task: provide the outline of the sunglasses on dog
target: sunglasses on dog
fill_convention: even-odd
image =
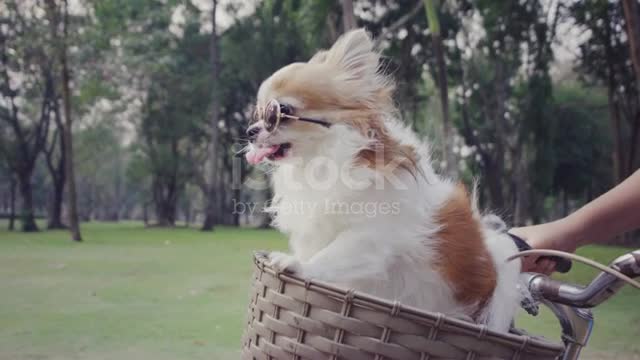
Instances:
[[[326,121],[315,119],[296,116],[292,115],[293,109],[288,105],[284,104],[280,104],[277,100],[273,99],[267,105],[261,113],[258,109],[254,115],[255,120],[258,120],[258,116],[260,116],[264,122],[266,132],[274,132],[279,126],[283,119],[288,119],[292,120],[308,122],[320,125],[329,128],[332,124]]]

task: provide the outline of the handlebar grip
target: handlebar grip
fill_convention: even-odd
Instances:
[[[555,262],[555,270],[561,273],[566,273],[570,271],[572,267],[572,262],[569,260],[561,257],[555,256],[541,256],[535,261],[537,262],[543,259],[547,259]],[[512,239],[520,251],[532,250],[532,248],[527,242],[518,236],[510,233],[507,233]]]
[[[572,262],[568,259],[556,256],[541,256],[536,262],[540,260],[541,259],[548,259],[555,262],[555,270],[561,273],[566,273],[570,271],[572,267]]]
[[[611,267],[632,278],[639,277],[640,275],[640,249],[621,256],[613,261],[610,265]]]
[[[564,284],[556,280],[552,279],[547,276],[542,274],[532,273],[525,273],[526,276],[528,276],[527,281],[528,287],[535,299],[539,300],[542,298],[547,300],[557,302],[555,301],[561,300],[560,293],[560,287]]]

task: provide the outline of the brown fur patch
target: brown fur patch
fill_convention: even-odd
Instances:
[[[386,169],[390,171],[398,167],[406,170],[416,177],[419,170],[417,165],[418,157],[417,151],[413,147],[402,144],[390,135],[381,116],[395,110],[392,99],[394,86],[391,82],[382,82],[371,88],[370,93],[356,94],[358,90],[349,88],[353,84],[340,80],[344,75],[344,70],[325,63],[328,52],[320,52],[308,63],[296,63],[288,65],[272,75],[268,83],[268,97],[292,97],[301,101],[302,105],[297,115],[304,116],[306,112],[325,111],[333,111],[328,121],[347,124],[373,140],[370,147],[361,151],[357,156],[356,165],[369,167],[373,169]],[[307,126],[312,131],[316,129],[307,123],[301,123],[294,126]]]
[[[321,66],[312,64],[292,64],[273,75],[271,86],[271,91],[281,96],[291,96],[301,100],[304,104],[304,109],[312,111],[316,110],[335,109],[354,109],[361,108],[362,104],[346,97],[337,96],[332,79],[328,78],[326,73],[322,73]]]
[[[436,249],[438,256],[436,264],[437,269],[454,288],[455,299],[465,305],[478,305],[474,315],[476,317],[490,299],[496,286],[496,270],[490,254],[484,242],[479,222],[474,215],[469,195],[463,185],[459,184],[445,204],[437,214],[436,220],[441,227],[437,234],[438,238]]]
[[[389,111],[394,108],[393,103],[393,93],[394,87],[392,83],[380,87],[366,97],[354,96],[353,93],[345,92],[345,83],[335,79],[341,72],[325,64],[319,64],[311,61],[307,63],[296,63],[289,65],[272,75],[272,80],[270,87],[272,92],[281,96],[290,96],[300,99],[304,104],[304,109],[310,111],[331,109],[356,110],[367,111],[375,109],[379,111]],[[324,55],[320,54],[320,59]]]

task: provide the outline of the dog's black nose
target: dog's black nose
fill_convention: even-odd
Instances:
[[[259,126],[254,126],[256,125],[249,127],[246,131],[246,133],[249,138],[249,140],[252,140],[256,138],[260,131],[261,130]]]

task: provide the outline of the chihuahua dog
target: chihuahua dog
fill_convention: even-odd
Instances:
[[[262,83],[259,89],[254,120],[247,131],[250,140],[245,157],[251,164],[268,163],[273,166],[272,177],[274,197],[268,210],[273,213],[275,226],[290,237],[290,254],[275,252],[270,255],[270,262],[277,270],[290,272],[305,278],[325,281],[426,310],[470,318],[495,330],[507,330],[520,301],[517,289],[520,261],[505,261],[518,250],[508,237],[483,219],[476,206],[475,197],[462,185],[437,175],[432,166],[428,146],[402,124],[392,98],[394,87],[392,80],[380,70],[380,57],[367,33],[360,29],[344,34],[328,51],[320,51],[307,62],[294,63],[280,69]]]

